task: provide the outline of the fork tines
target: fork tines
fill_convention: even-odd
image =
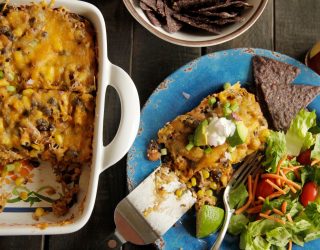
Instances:
[[[256,152],[252,154],[245,158],[245,159],[241,165],[233,175],[229,183],[231,184],[232,188],[236,188],[239,184],[244,183],[247,179],[247,177],[251,174],[255,175],[259,171],[261,163],[263,158],[261,153]]]

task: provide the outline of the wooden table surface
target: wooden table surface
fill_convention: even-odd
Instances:
[[[320,37],[320,2],[316,0],[270,0],[264,12],[257,22],[245,33],[239,37],[227,43],[213,47],[193,48],[182,47],[165,42],[152,35],[131,17],[121,0],[90,0],[90,2],[98,7],[103,14],[107,25],[108,52],[110,61],[121,67],[130,74],[139,92],[141,106],[143,106],[152,91],[165,77],[184,64],[202,55],[216,51],[233,48],[246,47],[261,48],[273,50],[286,54],[302,61],[307,51]],[[113,213],[116,204],[127,194],[126,179],[126,158],[123,159],[100,175],[99,186],[95,206],[89,222],[79,231],[68,235],[46,236],[22,236],[0,237],[0,249],[48,250],[55,249],[100,249],[96,246],[110,233],[114,230]],[[116,132],[119,120],[120,110],[119,100],[114,90],[110,87],[108,91],[106,103],[107,116],[105,123],[104,140],[105,144],[111,141]],[[127,243],[123,249],[155,249],[151,246],[139,247]]]

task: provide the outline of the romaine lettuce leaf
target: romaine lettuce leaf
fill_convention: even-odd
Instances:
[[[320,134],[317,134],[315,140],[315,142],[313,150],[311,152],[311,159],[315,159],[320,160]]]
[[[312,202],[308,204],[305,209],[304,212],[307,216],[310,221],[314,226],[319,228],[319,232],[320,230],[320,205],[314,202]]]
[[[271,246],[271,244],[264,239],[264,238],[260,236],[256,236],[253,241],[253,248],[259,250],[257,249],[262,250],[269,250]]]
[[[308,131],[312,127],[316,126],[316,115],[315,111],[310,112],[304,109],[302,109],[291,122],[290,128],[288,130],[286,134],[286,141],[287,151],[288,155],[297,156],[301,150],[305,150],[311,147],[314,143],[314,139],[312,133]]]
[[[278,132],[270,131],[270,134],[267,139],[267,146],[265,154],[266,156],[266,161],[262,164],[267,167],[266,171],[271,172],[275,174],[278,163],[281,159],[286,153],[286,140],[285,136],[283,132]]]
[[[237,208],[242,206],[245,202],[248,196],[248,193],[246,188],[244,184],[240,184],[237,188],[231,190],[229,196],[229,204],[231,208]]]
[[[249,222],[249,219],[243,214],[239,214],[237,215],[233,215],[231,218],[230,223],[228,227],[228,233],[232,234],[233,235],[237,235],[241,233],[246,227],[246,226]]]
[[[291,235],[284,226],[280,226],[266,233],[266,240],[273,245],[279,246],[282,247],[286,246],[291,238]]]

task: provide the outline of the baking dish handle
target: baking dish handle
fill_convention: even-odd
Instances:
[[[128,74],[124,70],[119,67],[115,65],[111,64],[110,79],[110,85],[115,88],[119,96],[121,104],[121,117],[119,127],[117,132],[114,138],[111,143],[104,148],[103,164],[102,171],[108,168],[120,160],[127,152],[133,143],[137,133],[139,125],[140,117],[140,106],[138,93],[134,84],[132,80]]]

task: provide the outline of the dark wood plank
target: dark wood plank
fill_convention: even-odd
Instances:
[[[157,86],[163,80],[176,69],[188,62],[200,56],[201,54],[201,49],[197,48],[189,48],[171,44],[156,37],[135,21],[133,30],[134,37],[132,61],[132,77],[138,89],[141,103],[143,105],[152,92]]]
[[[264,11],[254,25],[248,30],[244,33],[238,37],[226,43],[220,45],[208,47],[207,49],[207,53],[215,52],[216,51],[234,48],[245,48],[243,47],[252,48],[261,48],[273,50],[274,48],[273,25],[273,10],[274,4],[273,0],[269,0],[267,5]]]
[[[100,175],[99,182],[98,191],[94,210],[89,221],[86,226],[77,232],[67,235],[49,236],[47,241],[46,249],[98,249],[98,244],[114,230],[115,226],[113,220],[113,213],[117,203],[127,194],[126,181],[126,160],[122,159],[121,161]],[[108,56],[111,62],[121,67],[130,74],[131,60],[130,56],[131,54],[132,18],[127,12],[122,2],[118,0],[101,1],[97,0],[91,0],[90,2],[96,5],[103,14],[105,19],[107,28],[108,50]],[[105,113],[104,124],[104,144],[109,143],[116,133],[120,117],[120,104],[119,99],[115,91],[109,86],[106,97]]]
[[[313,44],[319,40],[320,26],[319,27],[320,19],[320,3],[316,0],[306,0],[302,1],[296,0],[292,0],[289,2],[285,0],[277,0],[275,3],[275,18],[276,22],[275,29],[275,46],[276,50],[303,61],[306,53],[313,45]]]
[[[44,241],[44,236],[4,236],[0,237],[0,249],[20,250],[22,249],[27,250],[38,250],[43,249]]]

